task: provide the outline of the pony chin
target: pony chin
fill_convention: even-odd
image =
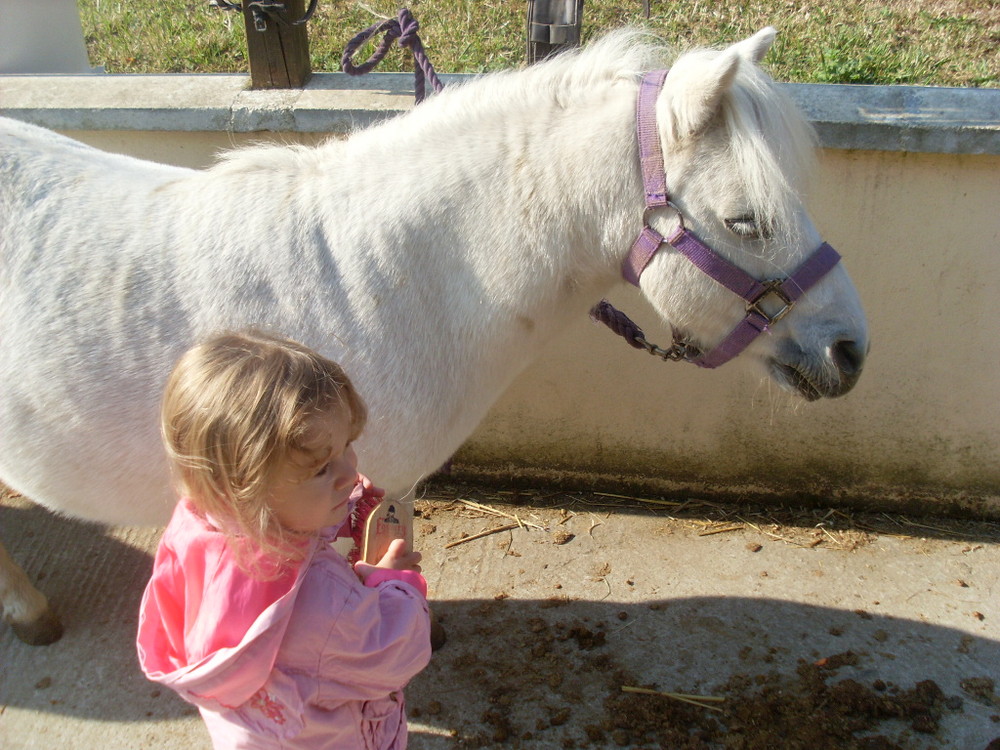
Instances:
[[[834,344],[819,351],[806,351],[790,338],[779,343],[773,356],[765,360],[767,369],[772,378],[784,389],[797,394],[809,402],[824,398],[835,398],[846,394],[854,387],[860,376],[867,351],[851,339],[839,339]]]

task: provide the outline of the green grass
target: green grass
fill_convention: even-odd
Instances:
[[[584,39],[625,24],[646,28],[677,47],[729,44],[771,23],[781,34],[765,63],[776,79],[801,82],[929,85],[971,87],[1000,87],[1000,2],[996,0],[891,0],[887,3],[847,0],[810,7],[791,0],[651,0],[652,18],[644,19],[640,0],[587,0],[584,15]],[[206,0],[194,2],[139,0],[78,0],[91,64],[104,66],[108,73],[247,72],[246,43],[241,16],[211,8]],[[421,24],[420,36],[437,71],[480,73],[524,64],[527,0],[413,0],[407,5]],[[394,16],[401,4],[384,0],[319,0],[319,8],[308,28],[312,66],[315,71],[337,71],[344,46],[354,34],[385,16]],[[412,70],[409,55],[396,46],[378,70]]]

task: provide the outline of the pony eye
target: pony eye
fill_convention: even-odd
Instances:
[[[738,217],[725,219],[724,223],[728,230],[740,237],[751,239],[766,237],[767,233],[762,231],[755,216],[751,215],[743,215]]]

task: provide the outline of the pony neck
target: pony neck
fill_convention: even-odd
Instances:
[[[407,115],[360,135],[371,149],[380,149],[379,143],[391,143],[408,157],[405,171],[419,174],[419,180],[434,189],[413,192],[407,209],[411,217],[441,216],[442,222],[460,222],[476,240],[460,252],[467,254],[459,260],[474,270],[474,281],[453,268],[446,273],[454,286],[475,284],[501,314],[475,317],[478,324],[506,325],[512,317],[531,316],[540,326],[535,330],[544,338],[585,314],[592,304],[620,278],[621,263],[642,219],[642,189],[636,153],[634,109],[637,83],[625,79],[563,89],[545,80],[542,69],[534,78],[527,72],[497,75],[437,94]],[[434,253],[456,249],[439,247],[427,251]]]

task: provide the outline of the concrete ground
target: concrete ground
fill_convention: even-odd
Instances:
[[[462,747],[948,748],[982,750],[1000,737],[1000,704],[992,680],[1000,681],[1000,583],[1000,527],[996,525],[820,511],[783,512],[689,502],[683,505],[595,494],[508,492],[456,483],[434,483],[419,502],[416,532],[436,610],[449,640],[407,690],[414,750]],[[47,647],[27,647],[0,625],[0,749],[71,748],[86,750],[208,748],[207,736],[192,708],[140,676],[133,651],[136,610],[158,535],[157,530],[109,529],[62,520],[17,498],[0,503],[0,537],[48,595],[67,627],[62,641]],[[623,693],[622,686],[721,699],[694,706],[671,696]],[[517,523],[525,524],[477,538],[472,535]]]

